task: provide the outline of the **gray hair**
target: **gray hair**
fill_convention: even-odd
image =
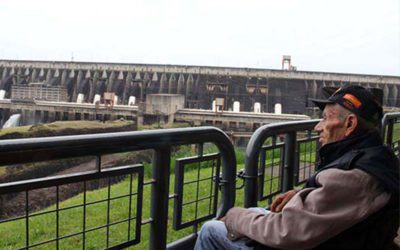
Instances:
[[[357,115],[338,104],[336,104],[338,113],[339,113],[339,117],[343,122],[347,117],[348,115],[353,114],[357,117],[358,123],[357,127],[354,133],[356,134],[363,133],[367,133],[375,130],[378,131],[379,129],[377,124],[374,124]]]

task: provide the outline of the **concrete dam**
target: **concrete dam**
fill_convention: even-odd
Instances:
[[[28,106],[51,106],[46,110],[42,110],[41,117],[46,116],[47,120],[62,119],[106,119],[122,117],[132,119],[144,110],[148,102],[149,96],[166,95],[184,96],[181,109],[197,109],[223,111],[265,113],[306,114],[314,107],[307,99],[322,97],[321,88],[325,86],[341,86],[345,84],[354,84],[370,87],[382,88],[384,93],[384,107],[400,107],[400,76],[392,76],[351,74],[289,70],[217,67],[199,66],[111,63],[42,61],[0,60],[0,104],[2,121],[12,113],[12,105],[20,105],[19,110],[26,110]],[[30,91],[30,99],[34,100],[35,104],[18,101],[16,96],[20,87],[39,83],[49,88],[59,89],[60,93],[52,92],[52,103],[60,103],[60,105],[46,104],[47,99]],[[106,94],[112,94],[111,100],[116,112],[108,112],[106,108],[94,107],[93,104],[106,102]]]

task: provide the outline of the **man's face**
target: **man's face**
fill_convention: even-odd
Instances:
[[[346,133],[345,119],[340,117],[340,106],[337,104],[329,104],[325,106],[322,120],[316,125],[314,129],[320,134],[319,142],[320,142],[322,146],[326,144],[331,143],[342,140],[346,137],[345,133]]]

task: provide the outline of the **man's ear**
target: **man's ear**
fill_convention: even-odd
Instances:
[[[356,129],[358,125],[358,119],[356,115],[352,114],[351,114],[347,116],[346,121],[346,128],[345,135],[346,137],[352,134]]]

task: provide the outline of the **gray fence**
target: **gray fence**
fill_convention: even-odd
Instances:
[[[245,188],[244,207],[251,207],[257,206],[259,201],[266,200],[269,204],[275,195],[289,190],[296,186],[301,184],[315,172],[315,164],[318,160],[318,156],[317,152],[320,146],[318,142],[319,136],[313,132],[313,128],[320,120],[305,121],[278,123],[265,125],[257,129],[253,134],[248,144],[246,151],[246,160],[245,173],[242,175],[245,180]],[[399,157],[400,153],[400,113],[388,113],[382,118],[381,134],[385,144],[389,145]]]
[[[82,249],[91,248],[104,248],[113,249],[137,245],[143,243],[143,234],[148,233],[148,249],[183,249],[192,247],[197,237],[197,232],[204,221],[224,215],[235,203],[236,169],[236,160],[232,143],[223,131],[212,127],[174,129],[73,136],[10,140],[0,141],[0,166],[19,169],[21,164],[43,162],[80,157],[93,157],[94,166],[92,170],[49,177],[37,177],[26,180],[0,184],[0,205],[6,205],[16,201],[20,202],[20,212],[0,217],[0,233],[6,232],[0,244],[2,248],[17,249],[27,249],[37,247],[61,249],[68,245],[69,240],[74,239]],[[257,129],[251,138],[246,151],[246,166],[239,176],[244,179],[244,207],[257,206],[260,201],[271,202],[273,196],[304,183],[315,171],[315,164],[318,160],[317,151],[319,147],[318,135],[312,130],[319,120],[270,124]],[[399,155],[400,128],[400,113],[392,113],[385,116],[382,122],[382,134],[387,144]],[[150,149],[153,155],[148,166],[140,160],[125,165],[116,163],[104,168],[107,156],[111,154],[141,152]],[[37,190],[46,189],[54,201],[45,208],[38,208],[32,200],[38,195]],[[79,202],[65,204],[63,196],[64,192],[76,184],[80,185]],[[190,156],[173,157],[181,145],[187,145],[196,153]],[[93,222],[93,209],[97,206],[104,206],[100,213],[104,215],[102,220]],[[49,220],[53,221],[48,228],[37,228],[40,220]],[[125,193],[115,193],[114,183],[125,185]],[[178,239],[167,240],[171,230],[181,233]],[[80,221],[66,232],[64,227],[72,220]],[[93,190],[102,190],[102,197],[93,198]],[[79,211],[73,217],[66,221],[64,214]],[[124,205],[118,209],[127,212],[115,211],[114,204],[120,202]],[[207,152],[206,148],[212,148],[213,152]],[[90,236],[97,233],[96,237]]]
[[[2,239],[2,248],[21,249],[40,247],[52,249],[77,247],[74,245],[68,245],[71,239],[79,242],[79,248],[121,248],[138,244],[141,240],[144,225],[150,224],[149,249],[164,249],[167,245],[167,224],[169,215],[173,216],[173,230],[179,230],[189,227],[193,228],[191,233],[179,240],[170,244],[169,248],[181,249],[194,243],[199,224],[204,221],[225,214],[228,209],[234,205],[235,193],[236,161],[233,146],[224,132],[212,127],[203,127],[199,128],[171,129],[162,130],[70,136],[0,141],[0,165],[48,161],[65,158],[95,156],[95,170],[58,176],[39,178],[9,183],[0,184],[0,195],[3,195],[3,205],[10,201],[4,199],[4,195],[10,197],[18,193],[23,211],[16,216],[1,218],[0,228],[9,233],[11,238],[19,236],[15,241]],[[109,154],[137,151],[151,148],[154,152],[152,159],[151,177],[146,180],[144,176],[145,166],[139,163],[126,166],[115,166],[106,169],[102,168],[103,157]],[[175,168],[174,191],[170,193],[171,154],[175,146],[194,145],[198,155],[176,159]],[[47,209],[36,211],[31,201],[36,190],[49,189],[53,191],[50,196],[54,197],[54,205]],[[82,185],[82,199],[74,205],[67,205],[61,202],[60,197],[71,185],[77,183]],[[127,182],[129,187],[125,193],[116,195],[112,184],[117,176]],[[97,180],[101,180],[106,193],[100,198],[92,198],[91,184]],[[64,215],[73,211],[78,215],[70,215],[80,223],[67,230],[63,227],[70,222]],[[216,153],[204,155],[203,150],[204,143],[213,143],[216,147]],[[104,220],[98,221],[94,215],[96,206],[103,206]],[[128,211],[122,215],[112,205],[122,201]],[[149,207],[144,204],[144,189],[150,185]],[[190,179],[185,177],[187,167],[197,170],[197,174]],[[41,219],[54,221],[43,228],[37,227]],[[145,205],[150,212],[148,218],[143,218]],[[206,173],[200,171],[205,165],[211,170]],[[186,210],[191,214],[190,218],[182,218]],[[90,239],[91,235],[97,235],[98,239]],[[190,186],[191,198],[187,198]],[[205,193],[202,187],[208,187]],[[173,206],[173,214],[169,213]],[[218,198],[219,188],[221,196]],[[120,214],[117,219],[115,214]],[[119,235],[122,230],[124,235]],[[46,236],[37,235],[41,233]]]

